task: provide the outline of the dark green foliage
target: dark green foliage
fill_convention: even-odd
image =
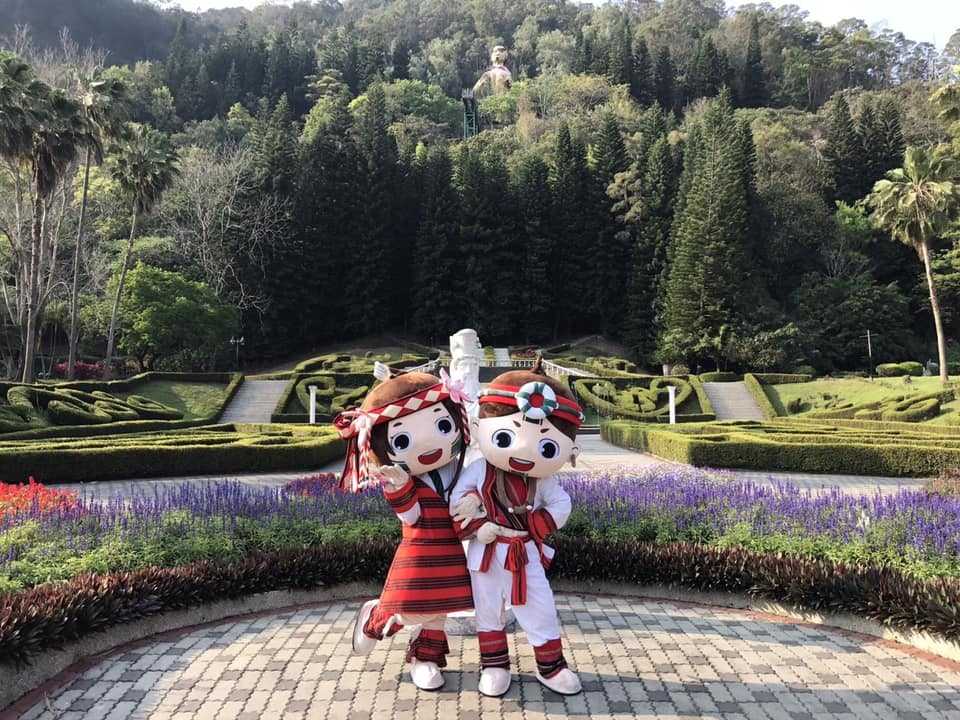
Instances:
[[[625,296],[630,264],[624,260],[631,257],[631,234],[618,225],[613,209],[616,203],[608,194],[608,188],[613,184],[617,174],[626,170],[629,162],[624,141],[616,118],[610,113],[604,116],[592,153],[594,162],[591,205],[596,209],[597,218],[591,229],[595,241],[587,256],[594,260],[581,269],[580,274],[592,299],[590,311],[594,324],[608,334],[618,329],[622,319],[622,300]]]
[[[574,142],[566,123],[561,123],[556,140],[554,165],[551,180],[555,246],[550,272],[551,278],[573,278],[579,276],[582,268],[579,254],[588,249],[583,247],[584,241],[592,236],[586,231],[583,209],[587,204],[589,189],[586,180],[586,161],[583,148]],[[552,282],[553,298],[556,316],[555,330],[560,327],[567,331],[581,322],[583,314],[581,299],[565,282]]]
[[[420,336],[434,340],[441,338],[457,323],[457,298],[450,291],[449,281],[455,266],[458,249],[458,199],[452,182],[453,176],[452,164],[447,149],[440,147],[430,150],[417,169],[419,176],[419,189],[422,199],[414,252],[411,295],[412,299],[411,326]]]
[[[891,568],[735,548],[716,548],[696,543],[653,543],[634,536],[608,536],[565,532],[553,537],[558,551],[553,571],[556,578],[583,583],[598,581],[642,585],[656,584],[712,592],[735,592],[816,611],[849,612],[898,629],[932,632],[953,640],[960,638],[960,584],[953,578],[918,579]],[[387,571],[396,538],[366,531],[338,542],[328,542],[301,549],[257,553],[238,561],[202,561],[172,568],[156,568],[106,575],[83,575],[65,583],[44,585],[0,597],[0,663],[22,667],[38,654],[103,630],[173,610],[183,610],[226,599],[237,599],[273,590],[326,588],[355,581],[381,582]]]
[[[550,270],[555,250],[555,240],[551,226],[551,199],[549,183],[549,170],[545,162],[535,155],[529,155],[520,162],[514,178],[514,190],[517,200],[525,250],[522,278],[522,302],[524,310],[522,327],[527,341],[542,341],[550,337],[552,330],[552,303],[554,290],[550,275]]]
[[[685,175],[690,176],[690,184],[676,218],[674,260],[668,276],[665,315],[665,338],[661,350],[673,356],[690,357],[702,353],[695,348],[704,341],[719,337],[724,327],[746,316],[742,291],[744,279],[750,276],[752,255],[748,252],[750,211],[749,161],[744,150],[742,130],[734,121],[728,96],[722,95],[704,116],[698,148],[685,156]]]
[[[630,88],[631,94],[638,103],[645,106],[654,101],[654,85],[653,66],[648,46],[643,37],[637,39],[634,45],[632,59],[633,63]]]
[[[751,19],[750,33],[743,72],[741,97],[743,106],[753,108],[765,106],[768,99],[767,94],[765,73],[761,52],[759,28],[759,19],[755,14]]]
[[[833,101],[827,118],[826,141],[824,156],[829,165],[833,181],[832,199],[852,203],[861,198],[863,183],[860,169],[862,161],[862,148],[847,100],[843,94],[838,94]]]
[[[356,130],[360,161],[359,184],[358,190],[362,201],[357,240],[356,254],[364,268],[363,279],[355,285],[349,314],[347,319],[356,332],[363,333],[375,332],[386,328],[391,315],[390,302],[393,282],[407,279],[393,276],[392,270],[394,243],[396,239],[394,213],[399,177],[396,143],[389,135],[384,91],[379,82],[368,89],[366,102],[357,119]]]
[[[654,73],[654,91],[656,100],[664,110],[671,111],[675,109],[676,98],[675,79],[675,70],[669,48],[665,46],[661,46],[658,52]]]

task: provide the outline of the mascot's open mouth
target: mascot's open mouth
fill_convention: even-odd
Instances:
[[[534,462],[511,457],[509,459],[509,464],[511,468],[519,472],[527,472],[533,468],[535,464]]]
[[[443,453],[442,449],[438,449],[419,455],[418,458],[419,462],[424,465],[429,465],[435,463],[441,458]]]

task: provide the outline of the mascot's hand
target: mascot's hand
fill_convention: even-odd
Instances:
[[[463,497],[452,509],[453,517],[453,521],[460,524],[461,530],[465,529],[474,519],[487,516],[482,506],[482,501],[480,497],[475,494],[470,494]]]
[[[382,483],[392,490],[398,490],[406,485],[410,477],[406,470],[398,466],[392,465],[379,467],[378,475]]]
[[[509,538],[521,538],[529,536],[526,531],[514,530],[510,528],[503,527],[491,522],[486,522],[477,530],[477,540],[482,544],[486,545],[495,541],[498,536]]]

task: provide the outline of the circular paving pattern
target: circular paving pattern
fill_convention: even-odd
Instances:
[[[435,693],[417,691],[404,673],[405,632],[380,645],[373,654],[361,657],[350,655],[350,629],[359,602],[343,602],[216,624],[122,652],[93,666],[31,708],[23,720],[84,719],[216,720],[311,719],[388,720],[392,718],[501,718],[505,720],[562,717],[639,718],[720,718],[724,720],[786,720],[894,718],[925,720],[960,718],[960,674],[885,642],[777,620],[751,613],[652,600],[565,595],[558,596],[569,663],[580,672],[586,692],[569,699],[544,691],[535,679],[532,652],[519,631],[510,638],[516,679],[506,698],[481,698],[477,692],[478,649],[473,637],[452,637],[446,687]]]

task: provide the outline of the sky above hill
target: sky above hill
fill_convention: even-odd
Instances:
[[[832,24],[844,18],[857,17],[864,19],[871,25],[878,24],[900,31],[913,40],[933,42],[941,49],[952,33],[960,27],[960,2],[952,0],[795,0],[791,3],[772,0],[773,5],[795,4],[808,11],[812,18],[826,24]],[[174,0],[187,10],[194,10],[242,6],[251,8],[261,4],[263,0]],[[727,0],[728,7],[746,4],[750,0]]]

